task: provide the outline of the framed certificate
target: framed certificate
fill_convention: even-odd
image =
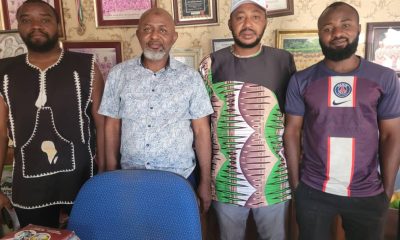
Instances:
[[[139,20],[142,13],[155,6],[156,6],[156,0],[142,0],[138,1],[128,0],[95,0],[96,22],[96,26],[99,27],[124,26],[128,26],[137,25]]]
[[[218,22],[217,13],[217,4],[216,0],[173,0],[173,10],[175,23],[177,26],[184,25],[210,24],[215,24]]]

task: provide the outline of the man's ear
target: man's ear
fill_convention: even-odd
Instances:
[[[179,36],[178,32],[174,32],[173,41],[174,44],[178,38],[178,34]]]
[[[65,37],[64,38],[66,38],[64,35],[62,28],[61,23],[58,23],[57,26],[58,31],[58,35],[61,36],[61,35]]]

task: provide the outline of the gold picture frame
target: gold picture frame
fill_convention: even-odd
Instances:
[[[195,69],[198,69],[202,56],[202,49],[200,48],[190,48],[186,49],[178,48],[174,48],[172,49],[171,50],[171,54],[174,59],[183,63]]]
[[[276,30],[276,47],[289,51],[293,54],[297,70],[301,70],[306,68],[318,62],[324,58],[319,43],[318,30]]]

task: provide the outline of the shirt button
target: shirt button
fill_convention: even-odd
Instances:
[[[151,145],[147,144],[146,143],[146,147],[149,147]]]
[[[155,89],[152,89],[152,92],[155,92]]]
[[[154,107],[150,107],[151,111],[153,108]]]
[[[150,165],[149,161],[148,163],[147,161],[146,165]]]
[[[157,76],[155,73],[154,76]]]
[[[148,127],[151,127],[151,125],[148,125]]]

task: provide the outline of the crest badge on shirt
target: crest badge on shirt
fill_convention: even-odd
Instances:
[[[353,76],[333,76],[329,78],[328,107],[355,107],[356,103],[356,86],[357,78]]]

